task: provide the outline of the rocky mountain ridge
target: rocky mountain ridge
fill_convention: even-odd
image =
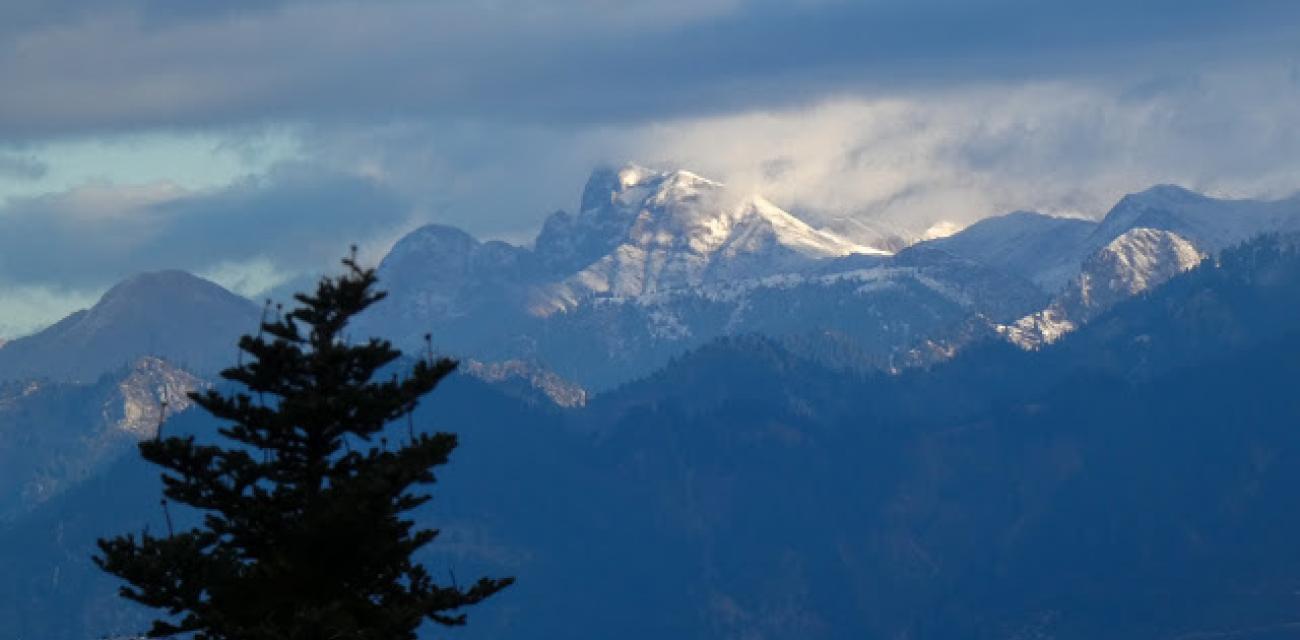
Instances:
[[[0,523],[32,509],[82,481],[125,452],[139,439],[152,437],[163,421],[186,410],[191,405],[186,393],[205,387],[208,383],[186,371],[155,357],[142,357],[128,367],[104,374],[96,383],[86,384],[40,380],[0,383]]]
[[[517,378],[554,390],[567,402],[579,401],[569,384],[588,392],[604,391],[654,371],[678,355],[723,336],[761,334],[791,344],[832,344],[858,367],[896,371],[945,359],[975,341],[1000,337],[1026,348],[1040,348],[1129,296],[1139,294],[1230,245],[1261,233],[1300,229],[1300,197],[1275,201],[1218,200],[1166,185],[1124,197],[1098,222],[1019,212],[984,220],[948,237],[917,243],[892,254],[813,227],[755,194],[742,193],[686,170],[656,171],[629,165],[594,172],[582,192],[577,214],[552,213],[530,247],[480,240],[461,230],[441,225],[422,226],[400,239],[379,265],[380,280],[390,297],[360,320],[356,335],[386,335],[407,351],[430,348],[506,372],[516,362],[557,377],[525,374]],[[235,359],[234,338],[257,327],[257,307],[207,282],[176,271],[136,277],[111,290],[95,307],[0,349],[0,380],[39,377],[86,381],[149,353],[209,376]]]
[[[1070,277],[1056,289],[1051,304],[1010,324],[999,325],[998,331],[1014,343],[1025,348],[1036,348],[1055,340],[1123,300],[1143,292],[1196,265],[1205,258],[1260,235],[1294,233],[1300,230],[1300,196],[1271,201],[1215,199],[1171,185],[1161,185],[1123,198],[1097,223],[1070,223],[1068,230],[1035,214],[1020,214],[1021,219],[1054,235],[1040,244],[1049,250],[1014,261],[1013,268],[1022,270],[1037,282],[1049,287],[1065,276]],[[1002,234],[999,241],[1014,234]]]
[[[591,389],[606,389],[654,370],[673,356],[722,335],[750,332],[777,335],[843,331],[861,341],[868,359],[880,366],[917,359],[918,352],[956,335],[970,336],[973,319],[984,314],[1007,323],[1046,303],[1045,297],[1023,279],[936,252],[918,251],[896,261],[888,251],[854,243],[830,231],[815,228],[757,195],[740,193],[689,171],[656,171],[629,165],[594,172],[583,190],[577,215],[557,211],[547,219],[531,248],[476,240],[456,229],[430,225],[401,238],[379,266],[380,278],[390,289],[390,299],[361,323],[365,331],[391,336],[410,347],[431,332],[439,349],[487,361],[520,360],[539,363]]]
[[[1217,200],[1173,186],[1159,186],[1123,198],[1099,221],[1018,212],[988,219],[950,236],[915,244],[894,254],[812,227],[756,195],[734,193],[721,184],[687,171],[654,171],[632,165],[594,172],[582,192],[578,214],[552,213],[531,247],[478,241],[458,230],[432,226],[413,231],[380,263],[381,280],[393,285],[392,302],[365,327],[409,344],[430,331],[448,351],[488,360],[523,360],[537,363],[596,391],[648,373],[679,354],[719,336],[755,333],[795,341],[808,334],[832,334],[850,342],[864,363],[889,370],[931,362],[975,339],[999,335],[1027,349],[1048,343],[1120,300],[1135,295],[1194,265],[1200,258],[1262,233],[1300,229],[1300,197],[1277,201]]]
[[[1300,559],[1296,490],[1300,482],[1300,402],[1292,388],[1300,372],[1300,256],[1294,243],[1270,239],[1231,249],[1109,309],[1055,344],[1031,352],[989,341],[925,370],[847,375],[757,336],[722,339],[688,353],[657,373],[593,399],[581,409],[561,411],[460,376],[422,402],[415,426],[457,431],[463,443],[438,483],[436,500],[413,515],[444,532],[419,560],[430,567],[480,567],[527,578],[504,600],[477,609],[465,637],[820,638],[1289,638]],[[0,616],[17,635],[58,640],[137,631],[144,616],[114,599],[118,584],[88,560],[99,532],[163,526],[156,469],[126,458],[0,533],[0,544],[25,552],[0,557]],[[208,441],[220,425],[188,411],[166,427]],[[644,613],[646,599],[656,602],[656,613],[641,625]]]

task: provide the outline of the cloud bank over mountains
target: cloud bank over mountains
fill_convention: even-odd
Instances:
[[[1120,195],[1167,181],[1217,195],[1281,198],[1300,186],[1300,6],[1285,2],[1102,2],[1056,9],[1023,0],[884,2],[726,0],[626,3],[580,0],[550,2],[201,3],[130,0],[39,3],[20,0],[0,8],[0,83],[16,88],[0,104],[0,193],[23,192],[0,203],[0,282],[7,300],[41,300],[41,304],[6,304],[9,335],[54,319],[131,272],[177,267],[207,274],[248,294],[326,267],[353,241],[378,256],[399,233],[432,220],[463,227],[483,237],[531,238],[548,212],[576,207],[579,188],[594,166],[634,160],[667,168],[683,167],[763,195],[780,206],[823,224],[847,217],[916,234],[1016,209],[1096,217]],[[133,168],[113,179],[50,183],[47,192],[31,193],[32,183],[59,174],[67,149],[108,140],[140,141],[120,157]],[[228,150],[258,139],[291,139],[293,149],[232,168]],[[207,153],[222,157],[208,182],[192,175]]]
[[[25,88],[0,104],[0,132],[12,136],[157,126],[186,127],[240,123],[260,119],[372,119],[390,117],[487,117],[521,122],[574,123],[642,121],[811,104],[829,95],[1071,77],[1134,76],[1182,67],[1250,62],[1281,53],[1296,54],[1289,44],[1300,29],[1300,6],[1281,1],[1242,3],[1161,0],[1139,3],[1104,0],[1074,6],[1047,5],[1029,0],[852,2],[844,0],[677,0],[631,3],[598,0],[417,2],[298,2],[221,4],[135,0],[41,3],[19,0],[4,10],[3,44],[12,54],[0,62],[0,83]]]

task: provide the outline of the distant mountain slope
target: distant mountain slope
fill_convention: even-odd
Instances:
[[[893,255],[811,226],[754,194],[742,193],[688,171],[657,171],[631,165],[594,171],[583,190],[577,215],[558,211],[549,217],[531,247],[479,241],[459,230],[438,226],[420,228],[398,242],[380,265],[380,276],[392,295],[361,323],[367,332],[389,336],[408,348],[422,348],[424,335],[431,335],[437,348],[469,358],[494,361],[521,360],[549,369],[597,392],[648,373],[678,355],[721,336],[757,333],[794,345],[837,344],[863,367],[899,370],[948,358],[972,340],[998,332],[1023,348],[1037,348],[1082,325],[1112,305],[1195,265],[1201,258],[1260,233],[1300,229],[1300,198],[1275,201],[1217,200],[1165,185],[1125,197],[1099,222],[1020,212],[984,220],[950,237],[919,243]]]
[[[1064,288],[1078,275],[1084,263],[1122,237],[1137,229],[1146,229],[1173,234],[1203,254],[1213,254],[1262,234],[1300,232],[1300,195],[1274,201],[1215,199],[1173,185],[1158,185],[1141,192],[1127,195],[1114,205],[1099,222],[1055,217],[1029,212],[1018,212],[982,220],[952,236],[923,243],[919,246],[937,248],[1032,280],[1052,293]]]
[[[687,171],[657,171],[632,165],[595,171],[584,188],[578,214],[552,214],[531,247],[479,240],[451,226],[428,225],[403,236],[379,265],[381,284],[391,295],[356,327],[357,334],[388,336],[408,350],[423,349],[428,334],[439,351],[485,362],[517,362],[539,371],[550,370],[590,391],[603,391],[650,372],[679,355],[719,337],[754,333],[820,350],[830,359],[894,371],[947,359],[974,340],[999,332],[1021,347],[1038,348],[1083,325],[1107,308],[1195,265],[1203,257],[1261,231],[1300,228],[1300,198],[1267,202],[1212,199],[1167,185],[1124,197],[1099,223],[1021,212],[982,221],[950,237],[921,243],[892,255],[813,227],[754,194],[743,193]],[[93,309],[75,314],[43,332],[0,348],[0,380],[38,376],[85,381],[149,353],[206,374],[224,367],[235,357],[234,338],[257,327],[254,304],[179,271],[140,276],[115,288]]]
[[[1045,351],[1049,361],[1091,366],[1128,379],[1143,379],[1174,368],[1191,366],[1198,361],[1224,357],[1233,352],[1284,338],[1298,330],[1300,302],[1300,234],[1265,236],[1229,249],[1135,297],[1122,300],[1080,329],[1077,336]]]
[[[37,381],[0,383],[0,525],[37,506],[87,478],[128,449],[138,439],[152,436],[164,413],[170,416],[191,406],[186,393],[206,385],[203,381],[156,358],[142,358],[131,366],[107,374],[91,385]]]
[[[1022,212],[986,219],[950,237],[921,244],[902,253],[927,247],[945,251],[1030,279],[1055,296],[1051,304],[999,329],[1009,340],[1026,348],[1038,348],[1073,330],[1117,302],[1148,289],[1197,264],[1203,258],[1262,234],[1300,232],[1300,196],[1275,201],[1215,199],[1171,185],[1160,185],[1122,198],[1099,223],[1063,219]]]
[[[443,582],[448,566],[458,573],[481,564],[551,563],[545,559],[522,559],[513,544],[492,531],[499,523],[483,523],[479,499],[511,504],[510,514],[537,513],[528,519],[543,526],[533,531],[539,538],[563,530],[564,524],[548,529],[541,514],[550,509],[565,509],[566,496],[576,496],[590,476],[568,466],[565,451],[579,452],[588,438],[564,429],[555,406],[514,397],[518,394],[463,374],[448,378],[423,405],[414,428],[456,431],[461,442],[452,464],[440,471],[434,493],[438,504],[424,507],[420,519],[441,529],[439,540],[427,548],[440,554],[427,558]],[[165,531],[167,524],[158,500],[161,489],[159,468],[143,463],[134,452],[110,458],[92,475],[45,502],[17,522],[0,522],[0,543],[8,545],[0,557],[0,620],[7,637],[52,640],[141,637],[147,626],[145,609],[118,597],[116,579],[99,570],[91,561],[96,539],[110,533],[142,530]],[[494,474],[483,475],[494,465],[546,479],[556,494],[546,497],[529,496],[532,506],[518,504],[523,484],[501,484],[488,481]],[[166,433],[192,435],[211,442],[220,426],[202,411],[182,411],[166,423]],[[480,605],[472,628],[501,637],[518,636],[508,617],[493,619]],[[532,599],[564,598],[538,580],[496,612],[501,613]],[[190,526],[197,514],[173,504],[169,513],[177,528]],[[571,637],[554,619],[541,637]]]
[[[1019,276],[1032,281],[1049,290],[1060,288],[1075,272],[1070,262],[1098,225],[1095,221],[1071,218],[1059,218],[1031,212],[1015,212],[982,220],[951,236],[922,243],[922,247],[939,249]]]
[[[847,637],[1127,639],[1228,637],[1281,639],[1292,634],[1300,554],[1300,398],[1293,390],[1300,362],[1300,254],[1292,240],[1264,239],[1233,249],[1114,307],[1052,346],[1030,353],[996,341],[973,345],[946,363],[897,375],[844,373],[754,337],[726,338],[690,352],[655,374],[596,398],[583,409],[568,411],[512,398],[474,380],[458,377],[425,402],[415,424],[459,431],[462,442],[421,518],[444,532],[426,558],[436,573],[498,571],[520,576],[517,587],[472,612],[464,637],[831,639]],[[138,629],[138,612],[113,600],[113,584],[85,560],[96,534],[161,524],[153,471],[126,459],[0,534],[0,547],[25,551],[0,557],[0,616],[15,635],[59,640]],[[191,412],[167,427],[210,437],[213,426]]]
[[[531,248],[479,241],[458,230],[431,224],[400,239],[378,268],[381,283],[391,294],[360,322],[360,331],[389,336],[408,348],[421,348],[425,334],[431,335],[435,347],[464,357],[494,361],[521,360],[536,363],[594,390],[604,390],[654,370],[672,358],[719,336],[755,333],[790,339],[830,332],[853,342],[864,366],[899,368],[943,358],[968,339],[993,331],[993,323],[1010,322],[1047,304],[1047,296],[1021,277],[945,253],[921,250],[894,261],[887,252],[852,242],[832,232],[814,228],[757,195],[738,192],[688,171],[657,171],[632,165],[593,172],[583,191],[577,215],[558,212],[549,217]]]
[[[585,188],[577,216],[560,211],[548,218],[531,249],[496,241],[482,243],[458,229],[433,224],[416,230],[399,240],[378,267],[381,279],[390,289],[389,315],[405,318],[422,318],[426,324],[449,322],[468,315],[508,313],[542,317],[574,308],[593,298],[620,298],[799,271],[821,259],[855,254],[885,254],[810,226],[757,196],[738,194],[720,184],[685,171],[657,172],[634,165],[594,171]]]
[[[651,488],[666,534],[692,540],[701,589],[726,608],[696,610],[701,630],[694,636],[1052,638],[1282,637],[1293,615],[1293,586],[1300,569],[1299,533],[1300,401],[1289,389],[1300,369],[1300,254],[1290,240],[1252,242],[1113,309],[1051,348],[1028,354],[994,344],[971,349],[945,365],[896,377],[836,375],[760,340],[715,345],[685,357],[664,371],[595,401],[587,417],[630,462],[610,465],[627,482]]]
[[[583,209],[575,218],[559,213],[548,220],[537,240],[535,249],[544,263],[577,270],[563,279],[561,296],[578,298],[593,294],[626,297],[717,282],[751,278],[800,270],[813,260],[857,253],[882,255],[886,252],[858,245],[827,231],[817,230],[759,196],[734,193],[722,185],[687,171],[655,172],[632,164],[615,172],[596,172],[584,191]]]
[[[1142,227],[1136,227],[1122,234],[1084,261],[1077,275],[1056,297],[1048,307],[999,329],[1011,342],[1026,348],[1037,348],[1056,340],[1066,333],[1076,329],[1110,307],[1128,298],[1146,291],[1197,265],[1206,257],[1193,243],[1173,232]]]
[[[1142,192],[1125,196],[1107,214],[1087,242],[1089,253],[1101,248],[1131,229],[1142,227],[1173,232],[1189,240],[1205,253],[1214,253],[1264,233],[1283,233],[1300,231],[1300,195],[1278,200],[1223,199],[1213,198],[1174,185],[1158,185]]]
[[[77,312],[39,333],[12,341],[0,348],[0,380],[44,377],[59,380],[92,382],[102,374],[130,364],[145,355],[157,356],[201,374],[211,373],[233,364],[236,355],[235,342],[240,335],[256,331],[260,314],[257,305],[215,284],[182,271],[164,271],[137,275],[114,286],[90,309]]]

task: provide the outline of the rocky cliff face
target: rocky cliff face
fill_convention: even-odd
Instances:
[[[543,398],[549,403],[563,408],[578,408],[586,405],[590,395],[583,387],[539,366],[519,360],[512,360],[500,362],[485,362],[470,360],[462,364],[465,373],[479,379],[493,384],[504,393],[529,402],[535,402]]]
[[[117,395],[109,400],[104,409],[105,423],[114,425],[115,429],[138,439],[150,438],[155,436],[160,425],[172,416],[189,409],[193,403],[187,394],[208,387],[207,381],[155,357],[145,357],[138,361],[127,376],[117,384]]]
[[[476,565],[522,578],[506,606],[478,610],[467,632],[487,637],[672,638],[1123,638],[1290,638],[1300,557],[1296,489],[1300,482],[1300,400],[1293,390],[1300,373],[1300,257],[1293,246],[1259,243],[1224,254],[1102,314],[1051,348],[1029,353],[999,343],[965,351],[949,362],[906,375],[845,375],[759,337],[719,340],[653,375],[594,398],[585,408],[564,411],[461,375],[431,397],[414,421],[464,434],[453,464],[439,477],[438,498],[415,516],[445,532],[422,559],[429,567]],[[0,546],[23,550],[0,565],[12,579],[0,582],[0,619],[22,637],[74,639],[141,628],[113,598],[117,585],[87,561],[96,531],[160,527],[155,470],[120,464],[106,476],[65,494],[26,526],[0,527]],[[529,376],[526,366],[487,365],[487,377]],[[627,625],[643,618],[648,599],[657,607],[645,625]],[[193,431],[209,435],[217,425],[194,423]]]
[[[1046,308],[999,329],[1001,333],[1014,343],[1025,348],[1037,348],[1055,341],[1121,301],[1146,291],[1199,264],[1206,257],[1192,242],[1170,231],[1138,227],[1123,233],[1085,261],[1080,272],[1067,288]]]
[[[655,172],[633,165],[612,173],[597,173],[584,190],[583,211],[575,218],[560,218],[545,226],[535,246],[544,263],[576,267],[578,271],[561,281],[571,298],[594,296],[629,297],[722,281],[734,281],[799,270],[815,260],[854,254],[881,254],[885,252],[858,245],[828,231],[817,230],[759,196],[738,194],[717,183],[687,171]]]
[[[454,229],[427,226],[400,240],[380,267],[381,281],[392,293],[363,325],[364,332],[395,337],[406,348],[423,348],[423,335],[431,334],[435,348],[483,361],[498,362],[521,360],[536,363],[588,388],[605,389],[654,370],[670,358],[722,335],[755,332],[778,336],[813,335],[829,331],[860,343],[863,358],[874,366],[892,367],[916,361],[917,348],[933,354],[951,352],[954,335],[970,336],[975,316],[1010,322],[1045,303],[1045,296],[1026,280],[944,252],[916,251],[894,261],[889,253],[814,227],[756,195],[737,192],[689,171],[656,171],[630,165],[595,172],[583,190],[578,214],[558,212],[549,217],[531,249],[499,243],[481,243]]]
[[[188,393],[205,387],[207,383],[193,374],[154,357],[144,357],[132,366],[107,374],[93,384],[62,383],[43,380],[11,382],[0,385],[0,521],[32,509],[94,474],[102,466],[131,450],[138,439],[152,437],[163,420],[190,408]]]

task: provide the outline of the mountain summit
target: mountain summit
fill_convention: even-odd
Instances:
[[[260,311],[254,303],[230,292],[216,284],[183,271],[171,270],[138,274],[110,288],[92,308],[75,312],[43,331],[8,343],[0,352],[0,380],[35,377],[87,382],[137,361],[141,355],[156,355],[198,373],[210,373],[233,364],[236,354],[234,344],[239,335],[256,330]]]
[[[455,229],[430,224],[400,239],[379,267],[379,277],[391,296],[361,322],[363,331],[393,337],[407,348],[421,348],[422,335],[435,336],[435,348],[463,357],[482,360],[535,362],[596,391],[648,373],[673,357],[722,335],[753,333],[782,337],[833,334],[853,341],[871,363],[920,362],[947,348],[924,342],[942,335],[963,341],[981,331],[970,320],[983,317],[1008,322],[1044,305],[1047,299],[1027,281],[947,256],[913,253],[908,260],[891,262],[892,254],[811,225],[756,194],[743,192],[686,170],[660,171],[631,164],[594,171],[582,191],[577,213],[557,212],[549,216],[531,247],[480,241]]]
[[[583,187],[576,212],[551,213],[531,247],[476,239],[460,230],[433,225],[413,231],[397,243],[378,271],[391,296],[365,323],[366,332],[390,336],[408,348],[421,349],[426,333],[435,337],[435,348],[470,359],[532,362],[597,392],[646,374],[679,355],[725,335],[759,334],[834,352],[836,359],[893,371],[948,358],[972,342],[1000,335],[1024,347],[1038,347],[1081,325],[1119,301],[1153,287],[1234,243],[1264,232],[1300,229],[1300,200],[1258,201],[1212,199],[1177,187],[1159,186],[1125,197],[1101,220],[1068,219],[1028,212],[987,219],[946,238],[917,243],[893,254],[807,223],[763,198],[685,170],[657,170],[633,164],[596,170]]]
[[[481,242],[459,230],[439,225],[420,227],[399,240],[379,268],[380,277],[398,301],[392,313],[426,323],[429,318],[452,319],[490,308],[494,314],[512,310],[540,318],[601,298],[622,298],[805,270],[822,260],[857,254],[884,256],[887,252],[852,242],[832,232],[817,229],[755,194],[740,194],[724,185],[685,170],[657,171],[631,164],[622,167],[595,170],[583,189],[577,215],[558,210],[547,218],[531,249],[497,241]]]
[[[814,260],[857,254],[886,255],[884,251],[857,244],[826,230],[816,229],[758,195],[736,193],[722,184],[685,170],[654,171],[631,163],[617,170],[605,169],[594,172],[583,191],[580,211],[575,217],[561,211],[549,217],[534,245],[541,262],[558,274],[566,274],[565,283],[575,295],[632,296],[712,282],[747,278],[798,270]]]

